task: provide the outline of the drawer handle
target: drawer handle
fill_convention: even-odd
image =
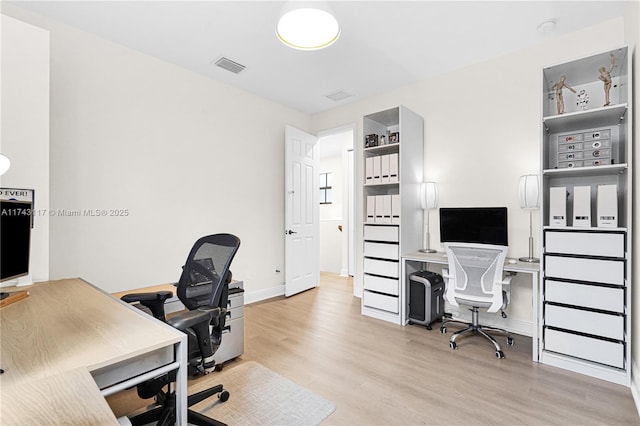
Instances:
[[[232,333],[231,332],[231,326],[225,326],[223,329],[222,334]]]

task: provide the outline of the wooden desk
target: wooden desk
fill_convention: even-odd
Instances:
[[[504,271],[514,273],[523,273],[531,275],[533,300],[532,303],[532,319],[533,323],[532,338],[532,360],[539,363],[540,353],[540,347],[541,325],[539,320],[541,317],[540,307],[541,293],[539,282],[540,264],[516,261],[516,263],[505,263]],[[408,286],[407,285],[408,276],[421,269],[425,269],[422,265],[433,264],[448,265],[448,259],[445,252],[432,253],[412,252],[401,256],[401,305],[403,308],[407,306],[408,300],[406,296]],[[404,324],[407,320],[407,309],[403,309]]]
[[[36,383],[57,382],[60,388],[69,387],[77,381],[82,370],[90,374],[102,396],[113,394],[164,372],[177,369],[178,424],[186,424],[186,393],[187,373],[186,369],[187,347],[186,335],[173,328],[114,298],[80,279],[67,279],[40,283],[29,288],[30,297],[0,309],[0,367],[6,371],[0,377],[0,388],[4,394],[0,401],[0,412],[18,423],[33,423],[18,403],[4,396],[8,394],[17,395],[29,404],[41,403],[53,413],[66,417],[63,409],[58,410],[43,393],[40,398],[30,396],[31,392],[24,393],[25,389],[33,389]],[[76,392],[72,395],[83,406],[95,398],[88,392]],[[70,412],[68,422],[61,418],[57,423],[70,423],[76,412]],[[93,424],[93,420],[88,418],[75,424]]]

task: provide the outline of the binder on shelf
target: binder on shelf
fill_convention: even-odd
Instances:
[[[389,177],[390,169],[390,156],[388,155],[382,155],[381,158],[381,183],[389,183],[390,181],[390,175]]]
[[[383,205],[384,201],[382,200],[387,196],[383,195],[376,195],[375,198],[375,223],[384,223],[383,216],[384,207]]]
[[[400,224],[401,201],[400,196],[399,194],[393,194],[395,195],[391,195],[391,223],[396,224]]]
[[[393,154],[389,154],[389,182],[394,183],[399,181],[399,170],[398,153],[391,153]]]
[[[617,185],[597,185],[597,226],[599,227],[614,228],[618,226],[618,208],[617,189]]]
[[[375,196],[373,196],[369,195],[368,197],[367,195],[366,212],[366,221],[370,223],[376,222],[375,221],[375,203],[376,199]]]
[[[376,195],[376,223],[391,223],[391,195]]]
[[[367,157],[365,163],[365,184],[372,184],[373,182],[373,177],[374,173],[373,168],[373,157]]]
[[[591,186],[574,186],[573,219],[573,227],[591,227]]]
[[[380,184],[381,182],[381,158],[380,156],[376,156],[374,157],[373,158],[373,184]]]
[[[552,226],[567,226],[566,216],[567,198],[567,192],[566,187],[552,187],[549,191],[549,224]]]

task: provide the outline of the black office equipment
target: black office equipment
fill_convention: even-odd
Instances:
[[[423,270],[410,275],[409,278],[409,323],[424,325],[428,330],[432,329],[431,324],[437,320],[441,320],[444,314],[444,284],[443,277],[439,274],[429,271]]]
[[[441,242],[473,243],[508,246],[507,207],[473,207],[471,208],[440,208],[440,228]]]
[[[215,234],[199,238],[191,249],[177,285],[176,295],[189,311],[177,314],[166,321],[164,311],[164,302],[173,295],[170,291],[147,293],[130,294],[123,296],[122,300],[130,303],[139,302],[150,310],[156,318],[164,321],[188,335],[188,352],[189,374],[205,374],[215,367],[214,355],[220,344],[225,325],[228,296],[228,285],[231,280],[230,265],[240,245],[240,239],[230,234]],[[142,425],[153,422],[164,425],[173,424],[175,420],[175,395],[171,392],[164,392],[163,387],[176,380],[176,373],[172,372],[137,386],[138,395],[144,399],[156,396],[156,406],[150,410],[130,418],[133,425]],[[188,397],[187,405],[191,406],[215,394],[223,402],[229,398],[229,394],[220,384]],[[218,425],[222,423],[189,409],[187,415],[188,424],[203,425]]]

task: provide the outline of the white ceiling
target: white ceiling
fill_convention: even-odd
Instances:
[[[297,51],[282,45],[275,36],[275,25],[286,2],[279,1],[16,1],[16,5],[53,18],[110,40],[248,91],[306,113],[315,113],[412,83],[454,69],[502,55],[539,42],[545,38],[563,34],[623,15],[628,2],[618,1],[331,1],[330,5],[341,26],[341,36],[335,44],[321,51]],[[233,74],[211,64],[221,55],[247,66],[240,74]],[[556,30],[550,34],[539,34],[535,28],[549,17],[557,19]],[[355,96],[334,103],[324,96],[341,89]]]

